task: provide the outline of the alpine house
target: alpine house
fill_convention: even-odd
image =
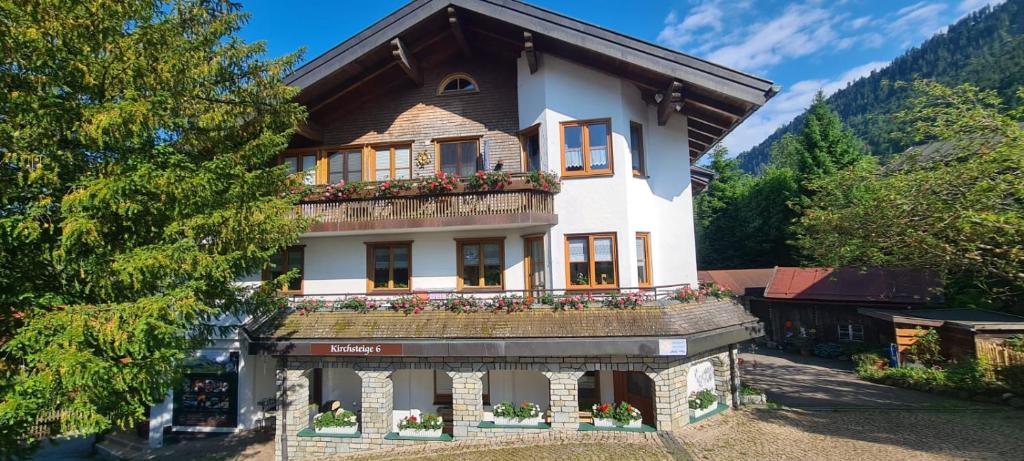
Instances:
[[[512,0],[415,0],[296,70],[286,81],[301,90],[296,99],[308,108],[309,119],[280,158],[310,189],[296,211],[317,219],[299,241],[248,282],[264,280],[296,268],[302,276],[280,289],[288,304],[268,319],[253,319],[237,333],[205,351],[183,387],[151,412],[150,442],[157,445],[163,431],[235,431],[274,424],[277,460],[299,459],[406,444],[478,439],[499,435],[588,430],[670,431],[691,422],[690,400],[701,391],[714,396],[716,408],[726,409],[738,399],[737,344],[761,335],[761,324],[730,298],[698,289],[690,172],[692,164],[779,90],[769,81]],[[640,415],[606,423],[601,403],[622,403]],[[536,404],[534,410],[516,414],[503,402]]]

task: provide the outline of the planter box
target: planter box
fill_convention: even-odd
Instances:
[[[704,409],[689,409],[690,413],[691,419],[696,419],[714,411],[718,408],[718,403],[717,401],[710,406]]]
[[[398,433],[401,437],[433,438],[440,438],[442,435],[442,429],[427,430],[419,429],[400,429]]]
[[[318,434],[348,435],[355,434],[358,430],[358,424],[353,425],[345,427],[326,427],[314,430]]]
[[[746,405],[763,405],[767,404],[767,400],[765,394],[760,394],[756,395],[741,395],[741,404]]]
[[[530,418],[520,419],[498,416],[494,416],[494,424],[504,426],[514,426],[535,427],[544,422],[543,421],[541,416]]]
[[[628,424],[624,425],[620,424],[613,419],[603,418],[598,418],[596,417],[593,419],[595,427],[613,427],[636,428],[642,428],[642,420],[637,420],[633,421]]]

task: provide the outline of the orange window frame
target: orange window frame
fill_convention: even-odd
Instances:
[[[584,290],[597,289],[618,288],[619,284],[618,273],[618,262],[617,233],[613,232],[604,232],[602,233],[580,234],[569,234],[565,235],[564,253],[565,276],[566,290]],[[580,239],[587,238],[588,266],[588,285],[583,285],[573,284],[571,270],[569,241],[572,239]],[[595,239],[603,239],[610,238],[611,242],[612,273],[613,277],[612,283],[608,284],[601,284],[595,283],[596,267],[594,244]]]
[[[392,292],[397,293],[404,293],[411,292],[413,284],[413,266],[412,241],[400,241],[396,242],[366,242],[366,261],[367,281],[366,279],[367,292],[384,293]],[[387,248],[389,251],[389,274],[387,287],[374,287],[374,249]],[[394,248],[406,247],[408,256],[408,282],[406,287],[394,287],[395,282],[394,277],[395,264],[394,257]]]
[[[614,174],[614,159],[612,141],[612,124],[610,118],[560,122],[560,140],[561,172],[563,177],[610,176]],[[590,151],[590,125],[606,124],[606,145],[608,160],[608,167],[604,169],[592,169]],[[568,171],[566,163],[566,143],[565,130],[569,127],[581,127],[581,142],[583,169],[578,171]]]
[[[457,279],[457,289],[460,291],[503,291],[505,287],[505,257],[504,238],[476,238],[474,239],[456,239]],[[485,285],[485,279],[484,268],[485,264],[483,246],[486,244],[498,244],[500,252],[499,255],[499,262],[501,270],[501,283],[498,285]],[[478,285],[465,286],[463,275],[464,266],[463,248],[467,246],[479,246],[479,266]]]
[[[643,287],[648,287],[652,286],[653,273],[652,271],[651,248],[651,240],[649,232],[636,232],[636,240],[642,240],[643,244],[640,248],[644,253],[644,264],[643,268],[646,281],[642,283],[638,278],[638,286]],[[638,269],[640,269],[638,264]]]
[[[646,176],[646,159],[644,143],[643,125],[637,122],[630,121],[630,146],[631,162],[634,149],[638,152],[638,161],[632,163],[633,176],[640,177]],[[637,135],[635,139],[633,135],[635,132]]]

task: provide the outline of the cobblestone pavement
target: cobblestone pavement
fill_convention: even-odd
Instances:
[[[741,375],[744,382],[765,391],[769,401],[789,407],[804,408],[937,408],[1000,408],[992,405],[968,402],[939,395],[867,382],[859,379],[853,372],[851,362],[817,358],[766,350],[753,354],[747,353],[741,354]]]
[[[723,414],[673,433],[683,444],[694,459],[723,461],[740,460],[813,460],[817,461],[842,460],[947,460],[951,459],[994,460],[1024,459],[1024,412],[1013,410],[975,411],[934,411],[924,410],[882,411],[878,410],[826,411],[748,409]]]

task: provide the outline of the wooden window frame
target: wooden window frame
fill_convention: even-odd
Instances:
[[[437,96],[450,96],[472,94],[480,92],[480,87],[476,79],[465,73],[461,72],[457,72],[448,75],[443,78],[438,86],[437,91]],[[470,90],[454,90],[446,92],[444,90],[448,83],[456,79],[463,79],[468,81],[473,84],[474,89]]]
[[[376,179],[377,175],[376,158],[377,150],[384,148],[389,148],[389,180],[396,180],[396,173],[395,162],[396,156],[395,152],[397,148],[408,147],[410,156],[409,177],[401,180],[411,179],[415,179],[415,157],[413,154],[413,142],[396,142],[392,143],[383,143],[367,145],[366,151],[373,153],[367,163],[370,168],[369,174],[364,175],[371,181],[382,181]]]
[[[635,147],[638,147],[639,153],[639,165],[635,164],[632,165],[633,177],[647,177],[646,170],[646,159],[643,126],[641,123],[630,121],[630,152],[631,164],[632,162],[632,152]],[[635,140],[632,137],[634,126],[639,134],[639,139]],[[634,147],[634,141],[639,145]]]
[[[324,174],[323,172],[324,184],[330,184],[330,165],[329,163],[331,154],[346,154],[358,152],[360,159],[360,181],[365,181],[367,178],[367,150],[365,146],[349,146],[343,147],[324,149],[321,153],[323,160]],[[348,163],[343,160],[342,175],[347,177],[349,172]]]
[[[314,185],[319,185],[326,182],[326,169],[324,151],[319,147],[313,148],[291,149],[278,155],[277,164],[283,166],[285,159],[293,157],[297,159],[297,172],[292,174],[298,174],[303,171],[302,164],[302,158],[311,154],[315,157],[314,164],[315,162]]]
[[[528,155],[526,144],[526,140],[531,136],[536,135],[538,138],[538,171],[544,171],[544,168],[540,158],[540,147],[539,136],[541,123],[537,123],[520,131],[517,134],[520,142],[521,172],[526,173],[530,172],[529,168]]]
[[[644,270],[647,282],[640,282],[638,279],[638,287],[648,287],[652,286],[653,278],[651,254],[651,236],[650,232],[636,232],[636,239],[642,239],[644,242],[643,248],[645,257],[644,262]]]
[[[482,164],[482,141],[483,135],[477,135],[473,136],[466,136],[454,137],[436,138],[431,141],[434,143],[435,155],[435,166],[434,170],[435,174],[440,173],[442,165],[441,160],[441,145],[449,143],[460,143],[470,141],[475,141],[477,146],[476,159],[476,170],[471,174],[474,174],[478,171],[482,171],[486,170],[486,166]],[[466,177],[469,175],[457,175],[461,177]]]
[[[613,138],[612,123],[611,118],[599,119],[577,120],[561,122],[559,131],[560,139],[561,173],[563,178],[606,176],[614,176],[614,159],[612,142]],[[608,169],[592,170],[590,158],[589,126],[597,124],[607,124],[607,141]],[[581,126],[581,146],[583,158],[583,170],[577,171],[571,171],[567,170],[565,154],[566,149],[565,136],[565,128],[574,126]]]
[[[473,292],[493,292],[504,291],[506,279],[505,260],[505,237],[493,237],[491,238],[483,238],[455,239],[456,243],[456,257],[457,269],[456,278],[458,291]],[[495,243],[499,244],[500,252],[501,284],[497,286],[483,286],[484,276],[484,260],[483,245],[487,243]],[[465,286],[463,278],[463,248],[468,245],[480,245],[480,273],[479,278],[480,286]]]
[[[287,285],[278,289],[278,292],[288,295],[300,295],[304,293],[305,270],[305,245],[290,245],[280,252],[285,255],[284,257],[284,262],[286,266],[288,265],[287,254],[293,250],[298,249],[300,253],[299,261],[300,281],[300,287],[296,290],[289,289]],[[261,279],[264,281],[270,281],[270,274],[269,261],[268,266],[263,268],[261,275]]]
[[[595,233],[564,234],[564,243],[565,289],[566,291],[581,290],[616,289],[619,287],[618,269],[618,259],[617,236],[617,232],[599,232]],[[589,268],[588,285],[573,285],[571,275],[571,266],[569,252],[569,239],[588,237],[588,262]],[[594,240],[598,238],[610,238],[612,239],[612,252],[613,272],[614,280],[612,284],[599,285],[594,283],[595,274],[596,270],[595,266],[596,262],[594,256]]]
[[[411,293],[413,284],[413,262],[412,245],[413,241],[383,241],[379,242],[364,242],[366,249],[366,284],[368,293]],[[407,287],[403,288],[394,288],[394,259],[393,252],[390,257],[389,266],[389,279],[387,288],[378,288],[374,287],[374,264],[373,253],[375,248],[386,247],[390,248],[402,246],[407,247],[408,251],[409,278]]]

